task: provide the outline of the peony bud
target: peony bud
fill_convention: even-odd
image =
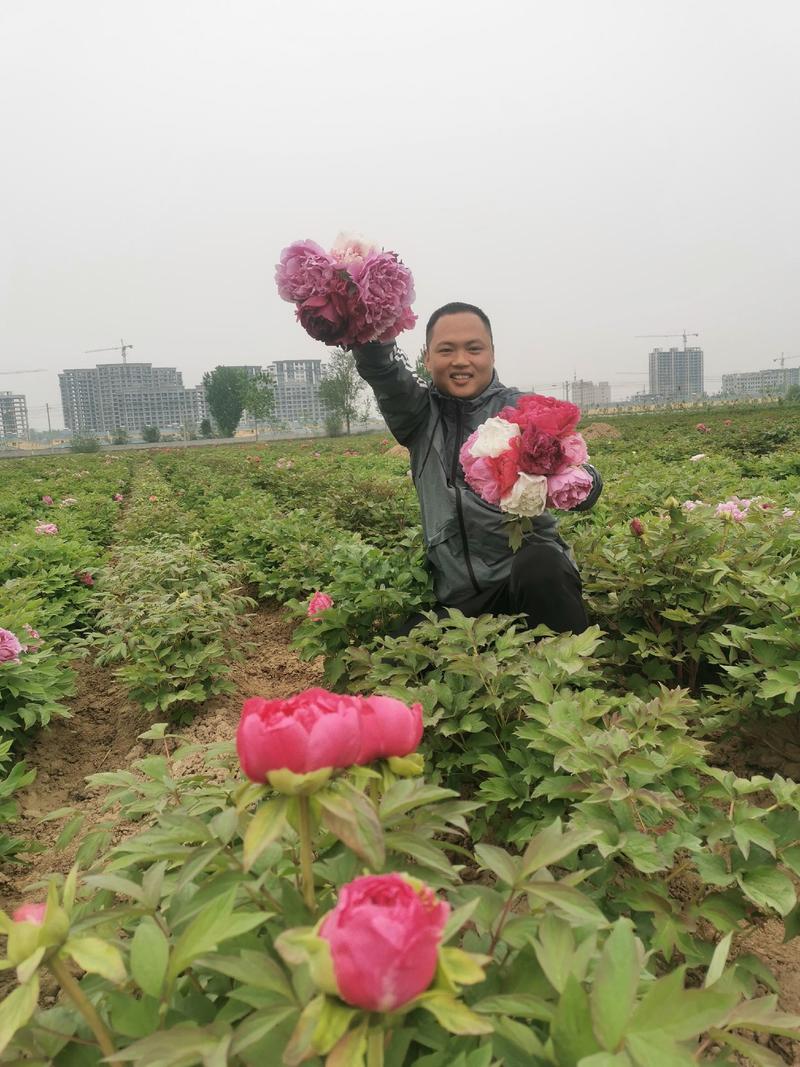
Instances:
[[[310,599],[307,608],[307,616],[313,617],[330,608],[334,603],[333,599],[327,594],[323,592],[316,591]]]
[[[426,990],[433,980],[437,968],[439,946],[450,909],[447,903],[439,900],[431,889],[422,883],[393,874],[359,877],[341,888],[337,905],[321,922],[318,935],[329,943],[334,973],[340,996],[345,1002],[368,1011],[389,1012],[396,1010]]]
[[[642,537],[645,531],[644,523],[638,518],[633,518],[630,523],[630,529],[632,534],[638,537]]]
[[[29,903],[21,906],[14,911],[12,915],[12,921],[19,923],[30,923],[39,926],[43,925],[47,906],[45,903]]]

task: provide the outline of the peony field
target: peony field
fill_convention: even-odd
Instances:
[[[772,402],[588,418],[579,427],[606,488],[593,510],[559,515],[581,573],[591,627],[579,634],[527,630],[516,616],[436,617],[407,452],[382,435],[53,455],[0,463],[0,1064],[66,1067],[323,1067],[691,1067],[698,1064],[779,1066],[800,1060],[800,405]],[[392,636],[417,612],[430,612],[407,636]]]

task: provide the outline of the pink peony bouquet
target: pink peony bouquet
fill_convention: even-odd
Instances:
[[[410,307],[415,298],[412,274],[395,253],[382,251],[360,238],[340,234],[330,253],[311,240],[296,241],[283,250],[275,275],[280,298],[295,304],[297,318],[309,336],[326,344],[348,347],[373,341],[391,341],[401,332],[412,327],[417,319]]]
[[[538,394],[521,396],[516,407],[507,407],[481,425],[465,442],[459,455],[467,483],[483,500],[518,518],[532,518],[542,513],[547,506],[568,511],[583,502],[592,490],[593,478],[581,465],[589,458],[585,442],[576,429],[581,410],[574,404]]]

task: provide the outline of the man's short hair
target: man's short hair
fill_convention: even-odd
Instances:
[[[482,321],[486,327],[493,344],[491,323],[485,312],[480,308],[472,304],[461,302],[451,302],[440,307],[433,312],[428,321],[426,328],[426,346],[430,343],[431,336],[436,323],[441,318],[448,315],[463,313],[471,313],[477,315]]]

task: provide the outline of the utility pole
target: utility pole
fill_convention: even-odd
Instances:
[[[49,403],[46,403],[46,410],[48,426],[48,443],[51,443],[52,435],[51,423],[50,416],[50,407]]]

